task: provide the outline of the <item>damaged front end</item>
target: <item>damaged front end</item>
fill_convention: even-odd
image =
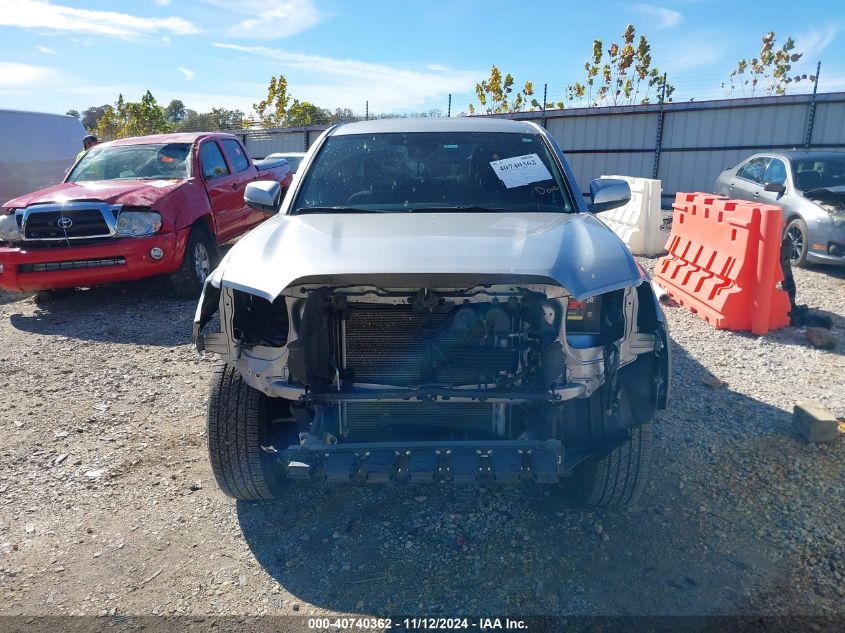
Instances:
[[[289,478],[377,482],[392,480],[513,483],[519,481],[554,482],[588,458],[614,448],[631,427],[649,421],[657,409],[666,407],[669,388],[669,341],[660,309],[648,282],[577,300],[561,286],[517,280],[439,275],[409,279],[371,278],[356,284],[305,283],[290,285],[274,301],[225,285],[212,274],[198,308],[194,328],[197,350],[221,353],[250,386],[281,403],[287,425],[294,425],[300,441],[289,444],[270,443],[264,450],[275,455]],[[219,326],[202,333],[219,308]]]

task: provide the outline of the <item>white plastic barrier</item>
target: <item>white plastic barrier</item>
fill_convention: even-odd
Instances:
[[[661,181],[650,179],[614,175],[601,177],[621,179],[629,183],[631,191],[631,200],[627,205],[596,215],[624,241],[633,254],[651,256],[663,253],[667,236],[660,228],[663,221],[661,210]]]

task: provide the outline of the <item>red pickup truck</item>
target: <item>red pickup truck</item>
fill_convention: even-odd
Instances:
[[[218,245],[238,237],[268,217],[250,208],[242,201],[245,186],[258,179],[279,181],[284,195],[293,177],[286,160],[252,162],[236,135],[221,133],[163,134],[116,140],[93,147],[72,167],[63,183],[9,201],[0,208],[0,288],[13,291],[26,291],[89,286],[166,274],[172,278],[175,291],[182,296],[198,296],[206,278],[218,261]]]

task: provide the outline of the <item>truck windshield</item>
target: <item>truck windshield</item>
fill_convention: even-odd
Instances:
[[[124,179],[186,179],[190,174],[190,143],[159,143],[155,144],[121,145],[115,146],[95,146],[87,152],[67,177],[67,182]]]
[[[329,136],[308,170],[292,208],[292,213],[392,212],[511,211],[572,212],[573,207],[564,178],[540,135],[490,132],[421,132]]]

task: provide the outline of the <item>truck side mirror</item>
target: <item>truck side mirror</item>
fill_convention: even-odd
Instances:
[[[244,201],[249,207],[272,216],[277,213],[281,204],[282,196],[282,189],[280,183],[273,181],[255,181],[247,185],[244,192]]]
[[[594,179],[590,184],[590,194],[592,202],[589,206],[589,212],[594,213],[599,213],[623,206],[629,202],[631,198],[631,192],[630,187],[626,181],[620,179],[606,178]]]

